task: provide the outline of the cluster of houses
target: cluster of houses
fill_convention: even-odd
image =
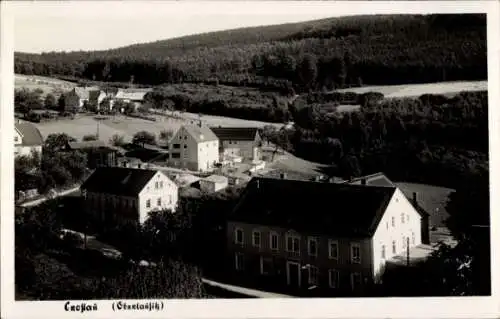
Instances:
[[[65,111],[80,111],[86,107],[90,107],[101,112],[109,112],[114,111],[123,112],[123,109],[116,109],[117,102],[123,102],[121,105],[130,103],[134,106],[134,110],[141,106],[144,102],[146,94],[152,91],[152,89],[135,89],[102,90],[98,87],[76,87],[65,94]]]
[[[379,173],[347,181],[293,180],[283,174],[278,177],[251,177],[234,208],[227,218],[226,229],[226,270],[237,278],[272,283],[298,289],[325,289],[335,294],[362,293],[366,287],[380,282],[387,264],[394,257],[408,254],[413,249],[429,244],[429,215],[418,205],[416,193],[410,200],[383,174]],[[116,224],[134,222],[143,223],[151,211],[168,209],[175,213],[181,187],[175,179],[160,170],[120,164],[116,151],[95,140],[90,148],[86,143],[69,143],[66,150],[86,150],[94,171],[81,186],[87,213],[104,223]],[[202,125],[184,125],[173,135],[169,143],[167,165],[202,172],[209,172],[225,161],[256,161],[261,157],[260,138],[257,128],[209,128]],[[15,154],[28,154],[34,148],[41,152],[42,139],[38,130],[30,123],[16,123]],[[226,176],[213,175],[200,179],[200,187],[207,192],[216,192],[237,182]]]

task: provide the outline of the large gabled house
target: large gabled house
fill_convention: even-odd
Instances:
[[[333,295],[364,294],[375,283],[380,282],[387,260],[421,244],[421,216],[400,190],[394,187],[384,187],[304,181],[256,177],[250,181],[236,206],[228,218],[227,229],[227,269],[237,277],[256,282],[260,281],[297,290],[306,289],[324,290]]]
[[[169,141],[169,157],[167,160],[167,165],[179,168],[182,168],[194,171],[202,171],[204,172],[213,170],[219,162],[219,141],[216,135],[207,127],[201,124],[197,125],[185,125],[181,126]]]
[[[87,213],[103,223],[109,225],[117,225],[127,223],[144,223],[147,219],[151,211],[167,209],[175,211],[178,200],[178,188],[176,184],[162,172],[154,170],[119,167],[101,167],[96,169],[92,175],[82,184],[81,189],[85,199],[85,208]]]
[[[80,111],[86,104],[90,103],[90,92],[95,91],[99,91],[99,88],[95,87],[75,87],[64,95],[65,101],[65,111]]]
[[[212,127],[211,129],[218,138],[220,142],[220,151],[222,159],[238,156],[248,160],[259,160],[261,155],[261,139],[258,128],[252,127]]]
[[[24,155],[31,156],[35,152],[42,156],[42,146],[44,141],[42,136],[40,132],[36,126],[28,122],[21,122],[19,123],[15,123],[14,146],[14,156],[16,157]]]
[[[114,104],[118,101],[125,103],[132,103],[135,109],[141,106],[145,103],[145,97],[147,93],[152,92],[152,89],[137,89],[119,89],[114,95],[111,100],[110,106],[114,109]],[[121,112],[124,110],[116,110]]]

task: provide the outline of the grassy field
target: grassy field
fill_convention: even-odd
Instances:
[[[430,226],[443,227],[445,226],[444,221],[448,218],[449,214],[446,210],[446,204],[450,193],[455,191],[452,189],[430,185],[399,182],[401,183],[395,183],[410,200],[414,191],[417,193],[417,199],[420,204],[430,215]]]
[[[19,89],[24,88],[31,90],[40,89],[43,91],[43,95],[50,93],[55,94],[56,96],[64,92],[72,89],[77,84],[71,82],[59,80],[54,78],[38,76],[21,75],[17,74],[15,76],[15,89]]]
[[[177,119],[159,115],[155,115],[157,122],[122,116],[110,116],[103,120],[97,120],[94,116],[86,115],[79,115],[73,120],[67,119],[50,122],[35,123],[44,138],[53,133],[65,133],[80,140],[84,136],[90,134],[95,134],[99,128],[100,139],[107,142],[114,134],[123,135],[126,141],[130,141],[135,133],[144,130],[159,135],[162,130],[169,130],[176,131],[182,124],[197,123],[198,115],[186,113],[181,115],[184,119]],[[212,126],[233,126],[260,127],[269,124],[265,122],[250,121],[239,119],[229,118],[214,116],[203,116],[202,121],[205,125]]]
[[[487,81],[462,81],[458,82],[444,82],[420,84],[395,85],[381,86],[370,86],[337,90],[337,92],[352,92],[361,94],[368,92],[380,92],[387,98],[416,97],[425,94],[441,94],[445,95],[454,94],[464,91],[479,91],[488,90]]]

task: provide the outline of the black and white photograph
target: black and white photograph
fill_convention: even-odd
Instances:
[[[498,54],[498,31],[492,35],[492,1],[451,1],[432,11],[432,1],[403,3],[323,2],[101,1],[14,1],[1,7],[11,13],[11,54],[2,54],[2,80],[11,84],[2,86],[2,267],[2,293],[2,309],[7,304],[57,302],[53,316],[133,309],[138,316],[169,311],[169,300],[199,299],[209,304],[223,298],[228,304],[267,298],[279,315],[279,302],[325,300],[414,300],[478,297],[494,297],[492,180],[493,138],[498,142],[498,130],[490,106],[497,107],[498,89]],[[255,306],[240,308],[240,317],[259,311]],[[98,302],[117,300],[112,309]],[[492,311],[486,307],[470,311]]]

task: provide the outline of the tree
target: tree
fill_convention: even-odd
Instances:
[[[44,143],[44,152],[45,150],[52,151],[58,151],[65,147],[70,142],[75,142],[76,140],[75,138],[70,136],[65,133],[55,133],[48,135]]]
[[[149,144],[153,145],[156,144],[156,140],[155,135],[149,132],[145,131],[139,131],[141,132],[137,132],[133,137],[132,143],[137,144],[142,144],[143,148],[145,145],[145,144]]]
[[[120,135],[116,134],[115,134],[111,137],[110,142],[111,144],[115,146],[123,146],[125,144],[124,139],[124,137]]]
[[[311,87],[316,79],[318,70],[317,69],[317,60],[315,56],[310,54],[306,54],[302,59],[298,67],[299,77],[302,83],[308,87]]]
[[[57,102],[57,108],[59,112],[64,112],[66,104],[65,101],[65,95],[63,94],[61,94],[58,99]]]
[[[89,134],[91,135],[86,135],[82,137],[82,141],[96,141],[98,140],[98,136],[94,134]]]
[[[56,109],[57,103],[55,98],[54,95],[49,93],[50,94],[47,94],[44,101],[44,105],[46,109]]]

